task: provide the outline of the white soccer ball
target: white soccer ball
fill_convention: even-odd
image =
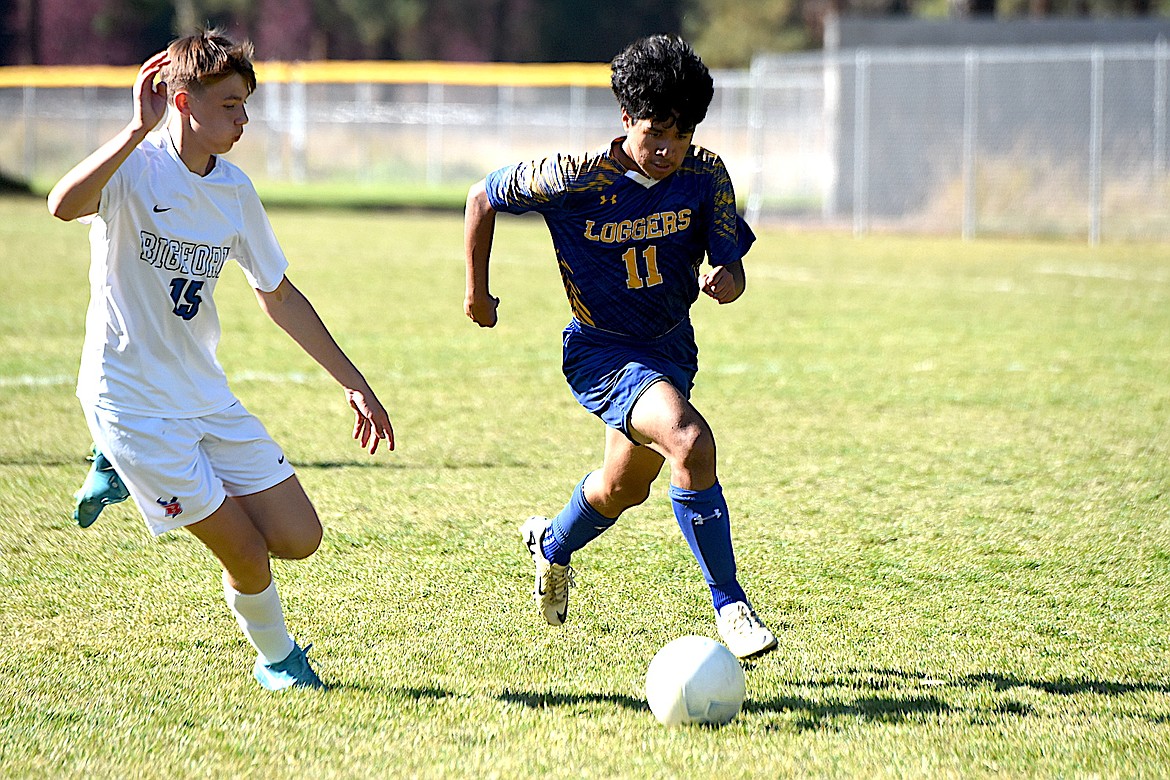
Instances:
[[[674,639],[659,650],[650,663],[646,679],[646,698],[653,714],[663,725],[698,724],[722,725],[730,721],[741,709],[746,693],[745,677],[739,662],[725,646],[709,638],[692,635]]]

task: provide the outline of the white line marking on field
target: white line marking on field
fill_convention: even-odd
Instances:
[[[39,375],[0,376],[0,387],[49,387],[72,386],[76,381],[76,377],[71,375],[48,375],[40,376]],[[228,378],[235,382],[258,382],[304,384],[315,381],[314,375],[298,372],[283,373],[267,372],[244,371],[236,373]]]
[[[1016,279],[1008,277],[954,277],[926,276],[907,279],[870,274],[837,275],[817,272],[809,268],[791,267],[759,267],[748,270],[749,278],[772,280],[794,285],[832,285],[876,289],[936,291],[972,293],[994,293],[1033,296],[1055,296],[1079,298],[1108,298],[1117,294],[1108,288],[1067,290],[1029,284],[1027,276]],[[1099,280],[1142,284],[1142,289],[1131,292],[1153,301],[1163,301],[1166,296],[1165,290],[1150,286],[1170,284],[1170,273],[1147,270],[1143,271],[1105,266],[1060,267],[1047,265],[1038,267],[1032,271],[1033,278],[1040,277]]]
[[[260,382],[304,384],[315,380],[312,375],[300,372],[282,373],[242,371],[229,375],[229,380],[244,382]]]
[[[1163,272],[1155,272],[1141,273],[1133,269],[1113,266],[1098,265],[1094,266],[1073,266],[1067,267],[1046,265],[1035,268],[1035,273],[1042,275],[1124,281],[1132,281],[1162,283],[1170,282],[1170,274]]]
[[[76,381],[76,377],[63,375],[51,376],[20,375],[18,376],[0,376],[0,387],[44,387],[70,385]]]

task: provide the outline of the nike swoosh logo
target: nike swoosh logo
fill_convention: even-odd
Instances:
[[[278,460],[278,464],[283,464],[285,461],[285,456],[282,455]]]
[[[169,211],[172,207],[163,208],[157,205],[152,208],[155,213],[163,213]]]

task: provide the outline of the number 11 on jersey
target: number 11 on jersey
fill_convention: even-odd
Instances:
[[[647,272],[643,276],[638,265],[638,255],[637,248],[631,247],[623,253],[622,258],[625,263],[628,275],[627,280],[627,288],[632,289],[639,289],[645,287],[651,287],[661,284],[663,280],[657,268],[656,248],[653,244],[645,248],[642,254]]]

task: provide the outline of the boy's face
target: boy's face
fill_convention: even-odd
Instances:
[[[249,93],[243,75],[233,74],[196,92],[188,92],[186,102],[194,134],[210,154],[223,154],[229,151],[242,136],[245,124],[249,121],[245,105]]]
[[[691,144],[693,132],[681,133],[674,119],[665,121],[648,119],[634,120],[623,110],[622,117],[627,136],[621,147],[646,177],[660,181],[673,173],[681,164]]]

